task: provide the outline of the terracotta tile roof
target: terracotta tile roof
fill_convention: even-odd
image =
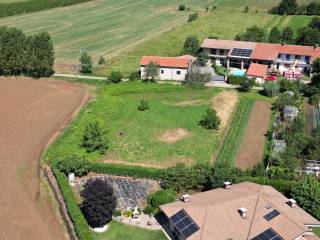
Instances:
[[[169,218],[183,208],[201,229],[188,238],[188,240],[211,240],[213,235],[215,240],[224,240],[228,239],[243,240],[251,239],[269,228],[273,228],[284,240],[292,240],[310,230],[304,224],[320,225],[320,222],[314,218],[297,206],[293,208],[287,204],[288,199],[273,188],[269,186],[260,185],[248,182],[232,185],[230,189],[217,189],[192,195],[189,202],[185,203],[181,202],[177,202],[161,206],[162,210]],[[278,210],[281,214],[270,221],[266,221],[263,217],[274,209]],[[244,207],[248,210],[247,217],[243,219],[237,211],[240,207]],[[268,210],[266,206],[271,206],[272,208]]]
[[[247,75],[250,76],[255,77],[259,77],[263,78],[266,77],[268,69],[268,66],[266,65],[261,64],[251,63],[247,72]]]
[[[209,39],[205,39],[201,46],[201,48],[208,48],[227,49],[239,48],[248,49],[254,49],[257,44],[258,43],[252,42],[241,41],[229,40],[225,40]]]
[[[150,62],[154,62],[158,64],[161,67],[181,68],[188,68],[189,66],[190,61],[193,60],[194,57],[193,57],[189,55],[183,55],[185,56],[175,57],[169,57],[149,56],[143,56],[140,62],[140,66],[144,66],[150,63]]]
[[[305,56],[310,56],[312,61],[313,60],[319,57],[320,57],[320,50],[319,48],[315,48],[311,46],[289,45],[274,44],[268,43],[257,43],[257,44],[252,54],[252,59],[264,60],[268,60],[272,61],[276,59],[279,53],[286,54]]]

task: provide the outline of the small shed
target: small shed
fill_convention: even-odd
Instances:
[[[285,106],[283,113],[285,121],[286,120],[291,120],[295,119],[298,115],[299,111],[297,107],[293,106]]]

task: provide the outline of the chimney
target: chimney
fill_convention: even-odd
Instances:
[[[238,209],[238,211],[241,217],[244,219],[246,218],[248,210],[244,207],[240,207],[242,208]]]
[[[186,194],[184,194],[183,196],[182,194],[181,200],[185,203],[190,202],[190,195]]]
[[[288,203],[290,207],[294,208],[296,205],[296,201],[295,200],[291,198],[291,199],[288,200]]]
[[[231,182],[227,181],[225,182],[224,183],[224,188],[226,189],[230,189],[231,187]]]
[[[316,44],[314,45],[314,49],[316,49],[317,50],[319,46],[320,45]]]

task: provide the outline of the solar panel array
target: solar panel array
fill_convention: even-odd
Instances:
[[[277,216],[280,215],[280,212],[276,210],[273,210],[273,211],[265,215],[264,218],[265,220],[270,221]]]
[[[254,51],[252,49],[248,49],[234,48],[231,53],[230,55],[240,57],[250,57],[252,52]]]
[[[200,229],[199,228],[198,226],[185,211],[186,210],[181,210],[175,214],[170,218],[173,223],[174,226],[178,232],[186,238],[187,238]]]
[[[268,229],[262,233],[250,240],[282,240],[284,239],[271,228],[270,228]]]

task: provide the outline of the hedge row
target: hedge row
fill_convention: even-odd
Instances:
[[[44,10],[54,8],[67,6],[90,1],[92,0],[29,0],[27,1],[16,2],[6,3],[0,3],[0,17],[4,17],[16,15]]]
[[[165,171],[165,169],[161,169],[149,168],[138,166],[123,165],[119,164],[103,163],[92,163],[90,168],[92,172],[104,174],[116,175],[123,176],[127,176],[139,178],[156,179],[160,179],[162,175]]]
[[[69,185],[68,180],[65,174],[61,172],[57,169],[56,168],[52,168],[52,170],[55,176],[61,192],[64,198],[67,208],[68,213],[71,219],[74,224],[75,230],[80,240],[94,240],[93,234],[90,230],[89,226],[84,217],[80,209],[76,199],[72,190]]]
[[[247,181],[252,182],[263,185],[269,185],[273,187],[277,190],[285,195],[285,196],[290,197],[291,197],[291,191],[293,187],[296,182],[292,180],[275,179],[271,179],[264,177],[255,177],[245,176],[243,177],[239,177],[237,180],[237,182],[242,182]]]

